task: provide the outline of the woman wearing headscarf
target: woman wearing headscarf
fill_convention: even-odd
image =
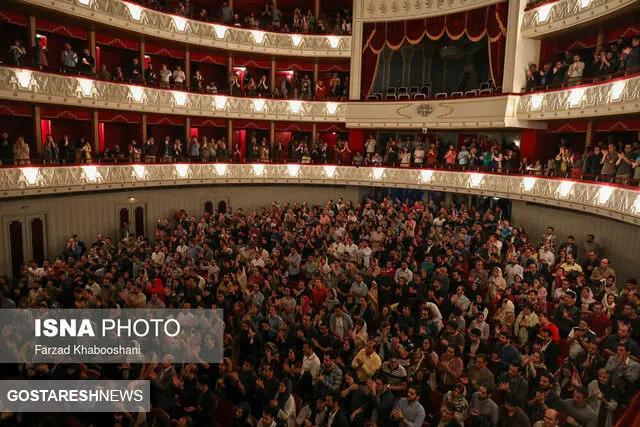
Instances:
[[[606,368],[601,368],[598,372],[598,379],[590,382],[588,386],[588,390],[589,394],[588,401],[589,406],[596,412],[598,419],[597,425],[603,427],[611,427],[613,414],[618,405],[618,394],[615,389],[610,380],[610,375]]]
[[[594,299],[592,290],[587,286],[583,286],[581,290],[581,302],[582,312],[586,312],[590,311],[590,307],[592,303],[596,302],[596,300]]]
[[[251,416],[251,408],[248,402],[242,402],[237,408],[234,418],[232,422],[231,427],[251,427],[255,425],[255,420]]]
[[[489,277],[488,292],[489,292],[488,301],[493,301],[497,297],[498,293],[504,291],[506,288],[506,281],[503,277],[501,268],[495,267],[490,278]]]
[[[291,380],[286,379],[279,383],[279,388],[274,400],[271,402],[271,406],[275,408],[277,412],[277,422],[278,426],[289,427],[295,427],[296,406],[294,398],[291,392]]]
[[[611,317],[614,313],[615,315],[616,305],[616,298],[615,294],[611,293],[607,293],[603,298],[602,302],[604,310],[605,310],[607,315]]]

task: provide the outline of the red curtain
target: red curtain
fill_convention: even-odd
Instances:
[[[497,87],[502,84],[502,78],[506,37],[506,26],[508,11],[508,3],[504,2],[485,7],[444,16],[440,16],[414,20],[377,23],[365,23],[363,28],[362,85],[362,97],[367,98],[374,82],[381,50],[386,46],[393,50],[400,49],[405,43],[418,44],[425,36],[432,40],[438,40],[446,34],[451,40],[457,40],[466,35],[473,42],[477,42],[487,35],[489,42],[489,53],[492,77]]]

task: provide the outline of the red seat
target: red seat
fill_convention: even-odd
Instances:
[[[236,408],[232,402],[224,400],[219,400],[216,409],[216,423],[218,427],[230,427],[234,418],[235,418]]]

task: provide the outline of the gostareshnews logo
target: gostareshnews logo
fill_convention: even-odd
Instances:
[[[175,363],[221,363],[223,355],[224,324],[221,310],[211,309],[11,309],[0,311],[0,322],[4,344],[0,348],[0,363],[144,363],[170,360]]]

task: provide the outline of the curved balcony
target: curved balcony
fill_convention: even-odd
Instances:
[[[378,167],[361,167],[328,165],[268,164],[137,164],[133,165],[93,165],[62,167],[17,167],[0,169],[0,198],[23,197],[80,192],[111,191],[125,189],[163,187],[181,185],[276,184],[379,186],[463,193],[509,198],[587,212],[635,224],[640,224],[640,192],[633,188],[587,182],[529,176],[492,174],[488,173]]]
[[[615,79],[600,83],[587,84],[543,92],[530,93],[521,95],[517,110],[519,118],[529,120],[543,120],[567,118],[578,118],[636,113],[640,110],[640,75]]]
[[[199,46],[270,55],[284,55],[306,57],[351,57],[351,36],[291,34],[239,28],[210,23],[161,12],[121,0],[19,0],[20,3],[31,5],[57,13],[63,13],[87,21],[145,35]]]
[[[393,0],[362,0],[354,2],[354,13],[356,18],[361,21],[368,22],[384,22],[416,19],[451,14],[467,10],[475,9],[497,3],[506,0],[441,0],[413,1],[405,0],[401,1]]]
[[[559,31],[568,28],[581,25],[596,20],[630,6],[637,5],[637,0],[559,0],[547,2],[524,12],[523,20],[521,26],[521,37],[535,38]]]
[[[89,108],[114,109],[140,112],[224,118],[253,118],[262,120],[318,122],[344,122],[346,117],[346,104],[339,102],[326,102],[256,98],[244,98],[219,95],[211,95],[108,82],[66,75],[52,74],[17,68],[0,67],[0,98],[40,103],[57,104]]]

